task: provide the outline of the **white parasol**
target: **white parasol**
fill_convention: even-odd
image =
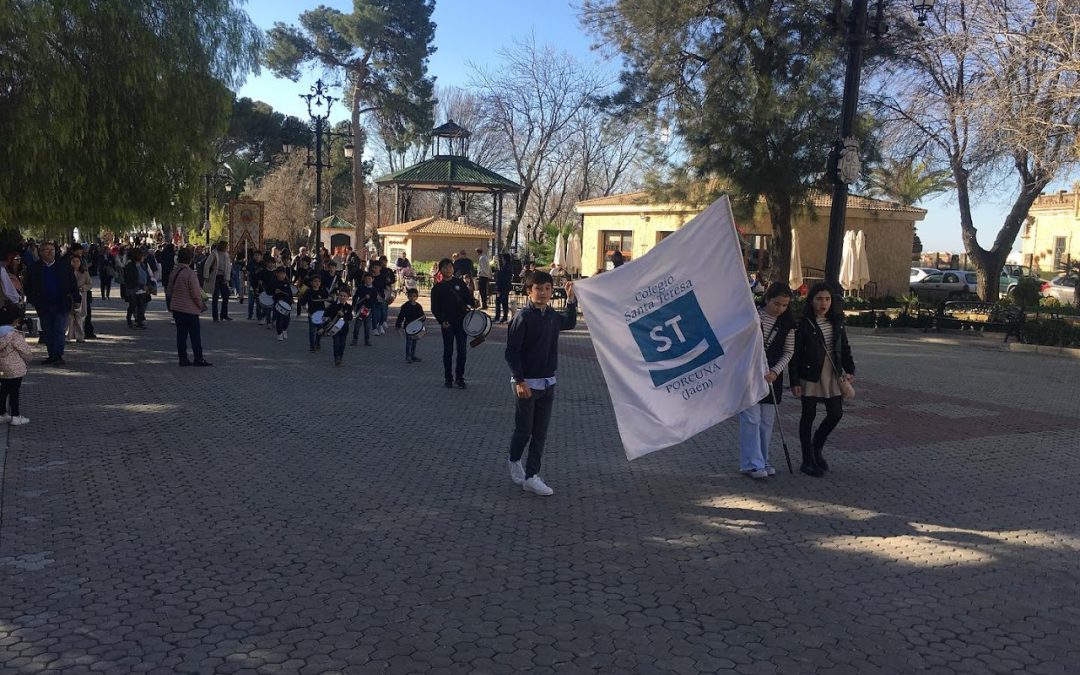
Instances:
[[[870,282],[870,276],[866,251],[866,240],[864,232],[860,230],[857,233],[855,239],[855,284],[856,288],[862,288]]]
[[[841,267],[839,273],[839,284],[846,290],[850,291],[855,289],[855,237],[853,231],[847,231],[844,236]]]
[[[560,231],[556,240],[553,258],[553,265],[565,265],[566,255],[566,248],[563,235]]]
[[[789,279],[789,285],[793,291],[797,291],[803,285],[804,281],[802,269],[800,246],[798,232],[793,227],[792,231]]]
[[[567,260],[566,267],[568,272],[572,275],[578,275],[581,271],[581,258],[582,254],[580,237],[576,231],[571,236],[567,245]]]

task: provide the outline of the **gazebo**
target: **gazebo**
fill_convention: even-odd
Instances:
[[[492,196],[493,220],[492,227],[497,243],[502,241],[503,194],[510,193],[517,194],[523,189],[521,185],[468,159],[469,140],[471,133],[451,120],[431,131],[434,156],[430,159],[377,179],[376,219],[381,229],[381,188],[392,186],[394,191],[394,225],[409,219],[401,197],[402,190],[441,192],[446,193],[446,204],[442,216],[451,220],[455,219],[454,208],[456,193],[459,208],[458,221],[464,222],[467,194],[488,194]]]

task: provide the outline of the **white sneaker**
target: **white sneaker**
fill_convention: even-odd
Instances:
[[[553,490],[543,482],[543,481],[537,474],[526,480],[522,485],[524,490],[529,491],[541,496],[549,496],[553,494]]]
[[[29,419],[23,416],[16,416],[11,419],[10,424],[14,426],[18,426],[27,424],[31,421]]]
[[[288,331],[283,331],[282,334],[283,338],[286,340],[288,339],[287,332]]]
[[[12,419],[12,416],[8,414],[2,414],[4,415],[0,415],[0,424],[10,423]]]
[[[766,465],[765,470],[768,476],[775,476],[777,472],[775,468],[771,465]]]
[[[282,341],[286,338],[284,338],[284,334],[278,334],[277,339],[278,341]]]
[[[741,472],[748,476],[755,479],[763,479],[767,478],[769,474],[768,474],[766,469],[760,469],[756,470],[746,470]]]
[[[525,471],[521,461],[513,462],[508,459],[507,463],[509,467],[510,476],[513,483],[520,486],[525,482]]]

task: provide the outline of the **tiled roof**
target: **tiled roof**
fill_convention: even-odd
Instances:
[[[345,229],[354,230],[355,226],[351,223],[340,218],[336,214],[323,219],[320,223],[321,227],[325,229]]]
[[[596,198],[578,202],[575,207],[616,206],[668,206],[656,201],[652,194],[648,192],[642,191],[632,193]],[[898,212],[916,214],[925,214],[927,210],[915,207],[908,207],[901,204],[857,195],[848,195],[848,208],[875,211]],[[831,208],[832,200],[831,195],[822,193],[815,193],[811,198],[810,203],[816,207]]]
[[[483,228],[439,217],[428,217],[407,222],[381,227],[378,231],[380,235],[395,234],[407,234],[411,236],[446,236],[492,238],[494,233],[488,228]]]
[[[441,155],[377,179],[376,183],[382,185],[397,185],[421,189],[437,189],[451,187],[461,190],[487,192],[509,191],[514,192],[522,190],[522,186],[464,157],[449,155]]]

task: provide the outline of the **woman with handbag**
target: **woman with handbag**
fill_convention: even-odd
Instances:
[[[67,336],[69,340],[73,339],[78,343],[85,342],[84,322],[87,315],[87,294],[94,285],[89,274],[85,263],[81,257],[72,255],[69,260],[73,270],[80,299],[79,304],[73,304],[70,311]]]
[[[841,304],[826,283],[818,283],[810,288],[803,316],[798,325],[795,338],[795,353],[791,367],[792,393],[802,401],[802,411],[799,427],[802,455],[801,472],[814,477],[822,477],[829,467],[822,454],[827,438],[841,420],[843,414],[842,399],[854,397],[853,388],[855,365],[844,327]],[[819,403],[825,403],[826,416],[815,432],[813,427]]]

